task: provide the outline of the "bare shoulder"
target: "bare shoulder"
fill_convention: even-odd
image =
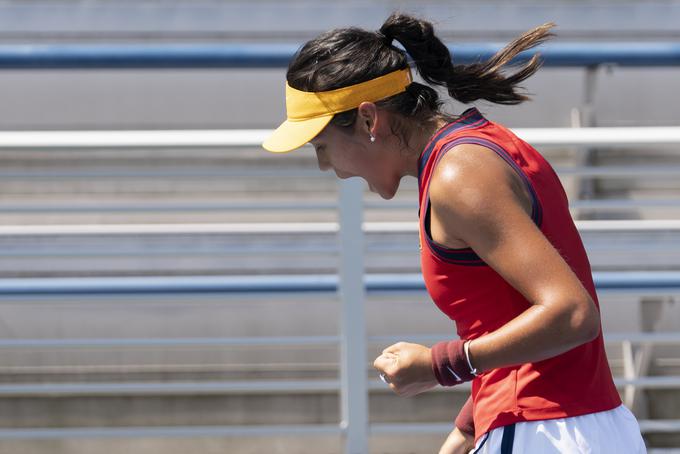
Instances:
[[[527,188],[517,172],[492,150],[483,146],[472,144],[461,144],[448,151],[438,164],[431,179],[429,195],[434,209],[443,208],[451,214],[463,217],[485,217],[484,213],[494,213],[511,203],[520,206],[527,214],[531,214],[531,199]]]

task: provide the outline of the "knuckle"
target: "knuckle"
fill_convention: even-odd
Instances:
[[[400,371],[399,367],[395,364],[391,364],[384,368],[384,372],[393,377],[398,378]]]

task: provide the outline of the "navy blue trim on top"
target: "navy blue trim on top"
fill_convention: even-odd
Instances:
[[[429,246],[433,250],[434,254],[449,263],[460,265],[473,266],[486,266],[486,263],[474,252],[472,248],[466,247],[468,248],[452,249],[441,246],[432,240],[430,225],[431,211],[428,197],[426,204],[426,210],[424,222],[424,235]]]
[[[470,108],[463,112],[458,119],[446,125],[434,134],[427,145],[419,158],[418,167],[418,183],[420,188],[422,174],[431,154],[440,138],[452,132],[463,128],[467,128],[473,126],[478,126],[487,121],[476,108]]]

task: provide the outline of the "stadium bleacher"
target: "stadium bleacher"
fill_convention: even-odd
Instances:
[[[341,259],[337,242],[339,186],[331,176],[319,173],[310,149],[283,158],[264,153],[241,136],[242,145],[124,146],[3,146],[3,132],[19,132],[37,141],[44,135],[30,131],[62,130],[88,137],[92,130],[185,131],[247,129],[256,137],[281,115],[278,82],[283,70],[137,70],[6,70],[0,76],[9,88],[6,108],[0,110],[0,372],[0,452],[134,452],[319,452],[315,439],[331,452],[343,452],[340,423],[340,354],[342,307],[332,283],[312,278],[336,276]],[[679,139],[663,144],[561,144],[539,147],[561,175],[596,273],[646,273],[671,280],[680,269]],[[666,449],[680,446],[680,354],[680,311],[675,301],[680,285],[657,283],[646,288],[602,290],[601,296],[607,349],[620,391],[642,422],[649,448]],[[516,110],[484,108],[517,129],[530,127],[625,126],[633,132],[643,126],[679,127],[676,103],[665,103],[680,67],[600,69],[586,77],[582,68],[545,69],[528,88],[537,95],[533,105]],[[25,39],[42,42],[134,42],[146,23],[151,31],[144,39],[160,42],[230,40],[272,20],[259,9],[252,24],[234,24],[232,35],[221,33],[215,20],[248,10],[244,2],[206,2],[202,9],[175,9],[149,1],[146,7],[160,11],[120,29],[123,16],[135,6],[101,1],[87,7],[68,1],[48,20],[38,14],[46,4],[9,2],[0,23],[21,13],[33,19],[0,33],[3,44],[15,45]],[[371,374],[368,387],[371,452],[429,452],[436,449],[465,392],[437,392],[409,400],[393,397]],[[415,181],[407,181],[396,200],[387,203],[365,192],[364,267],[370,277],[388,276],[387,282],[410,282],[418,272]],[[370,290],[366,297],[367,355],[377,353],[393,338],[433,340],[454,330],[415,283],[408,290]],[[647,28],[632,20],[615,23],[622,13],[641,14],[637,2],[628,2],[612,19],[580,14],[589,22],[577,27],[577,11],[558,4],[553,13],[565,19],[565,35],[576,41],[600,39],[591,24],[600,24],[606,39],[675,40],[672,17],[680,17],[680,5],[646,5]],[[252,41],[302,38],[314,30],[278,20],[280,29],[250,37]],[[310,278],[314,291],[266,291],[272,277]],[[523,23],[547,13],[539,7],[514,27],[498,28],[492,37],[469,25],[466,36],[482,40],[504,39]],[[80,11],[74,34],[64,26],[66,13]],[[160,17],[184,17],[175,30],[164,29]],[[249,286],[251,291],[218,290],[231,281]],[[484,2],[465,16],[500,7],[495,2]],[[568,82],[559,97],[550,90],[555,80]],[[629,94],[636,109],[622,109],[621,93]],[[248,108],[240,109],[255,86],[262,87]],[[357,5],[332,19],[350,21]],[[392,7],[394,2],[377,2],[375,15]],[[612,11],[595,1],[594,12]],[[441,11],[442,4],[431,1],[431,11]],[[518,12],[504,6],[505,18]]]

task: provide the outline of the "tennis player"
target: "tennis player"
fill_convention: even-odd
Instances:
[[[396,394],[409,397],[437,386],[453,386],[471,380],[472,391],[440,453],[618,453],[646,452],[637,421],[622,403],[613,382],[603,344],[598,301],[587,255],[569,212],[566,194],[550,164],[534,149],[501,125],[489,120],[474,107],[459,115],[446,114],[434,86],[444,87],[455,100],[465,104],[480,100],[501,104],[518,104],[528,99],[517,86],[541,67],[538,55],[509,73],[505,68],[518,53],[538,45],[550,36],[551,23],[526,32],[487,61],[466,65],[453,64],[448,48],[435,36],[431,23],[398,12],[389,17],[378,32],[352,28],[331,30],[304,44],[291,62],[287,72],[286,97],[287,119],[262,145],[271,152],[288,152],[310,142],[315,147],[320,170],[333,170],[339,178],[363,177],[371,189],[387,200],[393,197],[403,176],[419,178],[421,262],[426,287],[435,304],[455,322],[459,339],[442,341],[431,347],[401,342],[386,348],[373,365]],[[413,81],[408,56],[426,84]]]

